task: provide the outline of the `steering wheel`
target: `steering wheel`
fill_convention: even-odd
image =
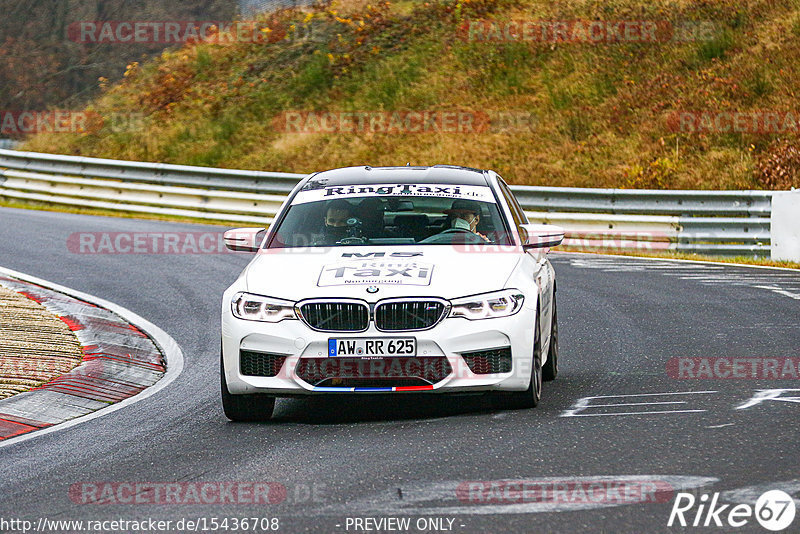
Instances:
[[[475,233],[470,230],[468,230],[464,228],[451,228],[444,230],[436,235],[443,235],[441,234],[460,232],[465,232],[470,234],[474,234]]]
[[[336,242],[337,245],[343,245],[362,244],[366,243],[367,239],[363,237],[353,236],[343,238]]]
[[[438,244],[456,244],[455,240],[459,240],[458,244],[482,244],[487,242],[482,237],[469,230],[461,228],[450,228],[423,240],[419,243]],[[460,235],[466,233],[464,243],[460,243],[460,238],[456,238],[456,234]]]

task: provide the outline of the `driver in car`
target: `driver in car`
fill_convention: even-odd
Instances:
[[[443,211],[451,218],[450,226],[452,230],[463,230],[471,232],[481,238],[486,242],[490,241],[486,236],[476,231],[480,220],[480,204],[475,201],[463,199],[457,199],[452,204],[451,209]]]
[[[350,227],[347,221],[353,217],[353,208],[350,203],[343,199],[337,199],[332,201],[327,205],[321,233],[322,237],[321,244],[332,245],[350,235]]]

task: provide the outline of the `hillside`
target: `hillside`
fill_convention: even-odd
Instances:
[[[483,0],[349,4],[279,12],[263,19],[254,33],[258,42],[221,35],[165,52],[156,60],[129,67],[123,82],[110,87],[86,109],[106,117],[105,124],[81,133],[46,133],[28,140],[27,149],[39,151],[198,165],[303,172],[340,166],[448,163],[495,169],[512,183],[557,186],[728,189],[800,187],[798,135],[800,120],[800,4],[797,0],[695,1],[572,0],[565,2]],[[108,118],[141,113],[122,125]]]

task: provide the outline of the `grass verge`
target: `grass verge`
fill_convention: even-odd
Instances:
[[[780,268],[800,270],[800,263],[785,261],[774,261],[768,258],[764,258],[747,256],[718,256],[689,253],[664,251],[656,252],[626,251],[617,251],[593,249],[588,249],[568,248],[563,252],[587,253],[607,255],[680,260],[685,260],[716,263],[744,265],[758,266]]]

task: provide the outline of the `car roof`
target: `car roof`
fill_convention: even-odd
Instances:
[[[374,184],[400,182],[468,185],[485,186],[490,185],[488,180],[486,171],[472,168],[447,165],[436,165],[431,167],[415,166],[379,167],[362,166],[342,168],[319,172],[308,177],[303,185],[302,189],[312,189],[334,185],[345,185]]]

